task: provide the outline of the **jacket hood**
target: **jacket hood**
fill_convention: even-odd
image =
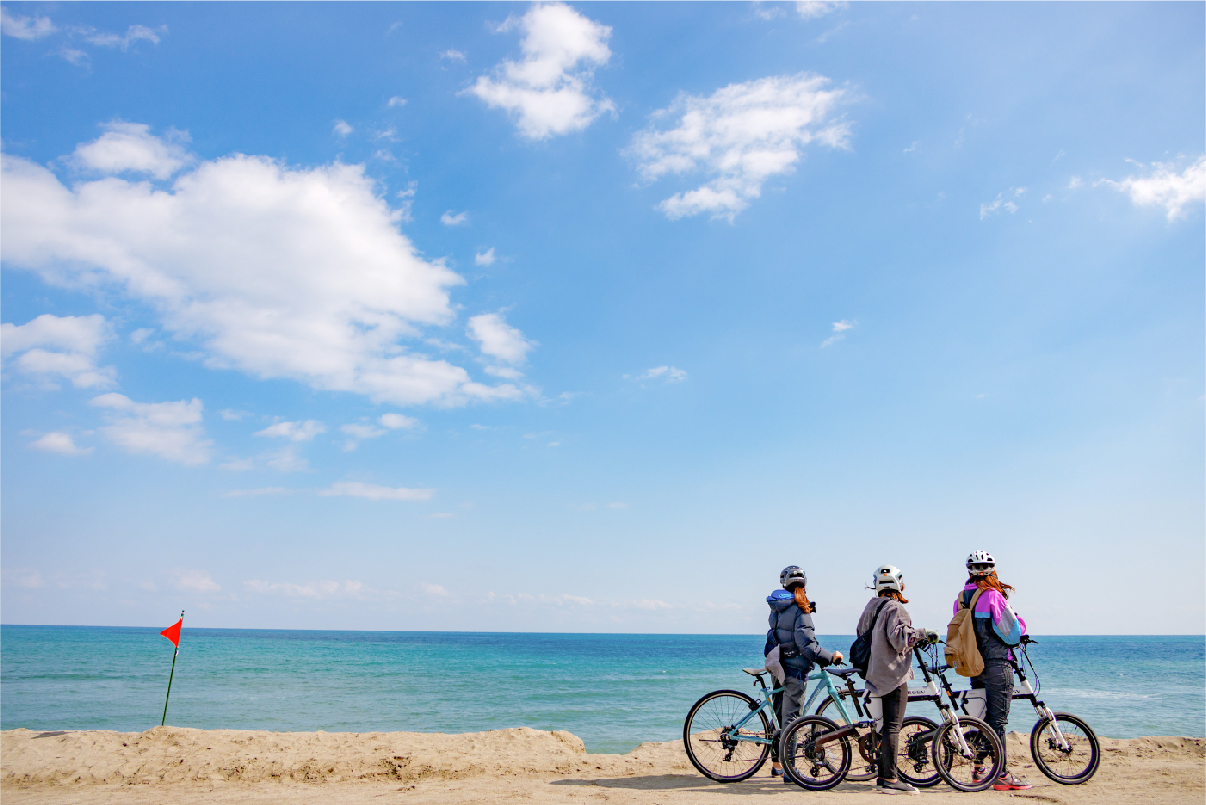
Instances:
[[[766,600],[771,609],[776,612],[782,612],[791,606],[795,605],[795,598],[793,593],[789,591],[780,589],[773,592],[767,596]]]

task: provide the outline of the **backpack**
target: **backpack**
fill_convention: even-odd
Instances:
[[[872,636],[879,616],[890,599],[884,599],[875,612],[871,625],[863,634],[858,636],[850,648],[848,660],[852,666],[865,680],[871,658]]]
[[[984,669],[984,662],[977,643],[974,622],[974,608],[983,590],[977,590],[968,602],[965,594],[960,596],[962,605],[948,625],[946,641],[945,656],[947,664],[954,667],[956,673],[962,676],[974,677],[980,675]]]

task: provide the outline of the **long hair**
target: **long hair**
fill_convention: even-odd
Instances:
[[[1007,599],[1014,587],[1000,581],[994,569],[987,574],[979,576],[969,576],[967,583],[976,585],[981,590],[994,590]]]
[[[878,596],[891,598],[903,604],[909,603],[909,601],[903,597],[902,593],[895,590],[886,589],[879,592]]]
[[[805,614],[810,613],[811,609],[811,604],[806,594],[804,585],[794,585],[792,590],[796,603]]]

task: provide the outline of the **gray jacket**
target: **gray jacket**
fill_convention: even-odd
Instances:
[[[877,609],[886,601],[875,625],[875,631],[872,637],[871,656],[866,677],[868,692],[875,697],[890,693],[904,683],[914,678],[912,666],[912,646],[925,638],[924,630],[913,628],[910,617],[902,604],[894,599],[876,597],[869,601],[857,624],[857,634],[862,635],[870,628]]]
[[[783,645],[794,645],[798,647],[799,656],[782,660],[782,666],[808,672],[815,663],[823,667],[830,665],[833,656],[831,652],[820,646],[815,636],[815,628],[810,614],[803,612],[795,602],[794,597],[789,591],[777,590],[766,598],[771,611],[768,618],[768,625],[775,631],[774,642]]]

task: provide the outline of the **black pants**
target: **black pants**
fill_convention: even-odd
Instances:
[[[900,733],[908,700],[907,681],[893,691],[881,697],[883,712],[883,723],[879,736],[878,777],[881,782],[897,780],[896,760],[899,744]]]
[[[1008,660],[1002,659],[985,660],[983,673],[971,679],[971,688],[985,690],[987,710],[985,720],[998,736],[1001,744],[1001,774],[1007,771],[1006,756],[1006,729],[1014,688],[1014,672]]]

